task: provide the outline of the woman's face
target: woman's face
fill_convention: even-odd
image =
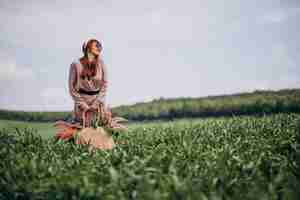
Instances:
[[[101,48],[100,50],[98,46],[97,48],[97,42],[92,42],[90,49],[90,53],[91,53],[97,56],[100,54],[101,50]]]

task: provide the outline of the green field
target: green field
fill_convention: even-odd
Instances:
[[[29,129],[35,129],[39,135],[40,135],[44,138],[48,138],[52,137],[55,133],[55,128],[53,127],[53,123],[37,122],[29,122],[10,120],[0,120],[0,129],[4,129],[9,131],[13,131],[16,129],[14,128],[24,129],[28,128]]]
[[[0,120],[0,199],[217,199],[300,199],[300,170],[299,166],[300,158],[300,114],[273,114],[259,117],[251,116],[209,118],[197,119],[184,119],[167,122],[134,123],[129,125],[129,131],[122,134],[114,135],[115,140],[126,142],[119,145],[112,150],[104,151],[100,150],[93,154],[89,154],[87,147],[74,145],[71,143],[57,142],[53,139],[54,129],[51,123],[30,123],[4,120]]]
[[[15,120],[10,120],[0,119],[0,129],[4,129],[10,131],[14,131],[17,129],[15,128],[24,129],[33,129],[39,135],[43,138],[46,139],[53,137],[56,131],[55,127],[53,127],[54,122],[30,122]],[[145,127],[147,126],[151,126],[159,124],[159,126],[163,126],[174,123],[178,124],[197,123],[203,119],[199,119],[195,118],[197,119],[177,119],[170,121],[166,122],[166,120],[153,120],[146,122],[147,121],[141,122],[131,122],[126,124],[130,130],[141,126]]]

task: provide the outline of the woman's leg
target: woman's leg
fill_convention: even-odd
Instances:
[[[81,122],[79,123],[82,124],[82,111],[79,106],[79,105],[75,103],[73,115],[74,115],[75,121]]]
[[[103,104],[99,103],[96,111],[97,113],[97,119],[99,119],[100,124],[104,124],[105,125],[109,124],[111,120],[111,116],[109,112],[107,111],[109,110],[106,110]]]
[[[126,129],[126,127],[124,125],[120,124],[116,121],[113,120],[111,109],[109,107],[105,107],[105,105],[99,102],[96,105],[95,103],[93,107],[92,105],[92,111],[96,116],[99,121],[99,125],[108,127],[113,128],[122,129]]]
[[[75,107],[74,112],[75,120],[77,121],[83,126],[84,121],[85,123],[85,127],[89,127],[90,125],[89,120],[90,122],[90,113],[87,111],[84,112],[82,107],[78,104],[76,104]],[[83,120],[83,117],[85,117],[85,120]]]
[[[94,111],[90,110],[89,109],[86,113],[86,127],[91,127],[92,125],[92,121],[94,113]]]
[[[109,118],[105,115],[107,115],[107,112],[104,107],[103,104],[98,101],[95,101],[93,105],[91,110],[93,111],[94,115],[98,121],[98,122],[100,122],[98,123],[103,125],[107,123],[108,119],[106,118]]]

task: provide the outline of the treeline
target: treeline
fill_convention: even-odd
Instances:
[[[283,89],[278,91],[266,90],[257,90],[253,92],[245,93],[240,93],[228,95],[209,96],[197,98],[182,98],[168,99],[160,98],[148,103],[139,103],[129,106],[119,106],[113,110],[116,115],[120,115],[131,120],[143,120],[164,119],[168,119],[192,117],[210,117],[240,115],[256,115],[276,113],[300,113],[300,89]]]
[[[0,109],[0,119],[15,120],[25,121],[34,122],[53,122],[57,120],[66,120],[71,117],[71,112],[66,112],[68,111],[62,112],[48,112],[50,111],[45,112],[41,112],[33,111],[35,112],[25,111],[16,111]]]
[[[257,90],[253,92],[245,93],[240,93],[228,95],[223,95],[194,98],[161,98],[145,103],[138,103],[128,106],[120,106],[112,108],[113,115],[117,116],[121,116],[134,121],[148,120],[167,119],[197,117],[210,117],[240,115],[256,115],[276,113],[300,113],[300,89],[283,89],[278,91],[266,90]],[[71,117],[71,112],[28,112],[20,111],[0,110],[0,119],[8,119],[28,121],[54,121],[63,119],[67,119]]]

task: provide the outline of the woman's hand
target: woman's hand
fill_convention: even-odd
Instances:
[[[90,107],[86,102],[82,101],[80,102],[79,103],[79,107],[85,112],[89,110],[90,108]]]
[[[100,106],[98,101],[94,101],[94,102],[89,108],[90,111],[97,111],[99,106]]]

